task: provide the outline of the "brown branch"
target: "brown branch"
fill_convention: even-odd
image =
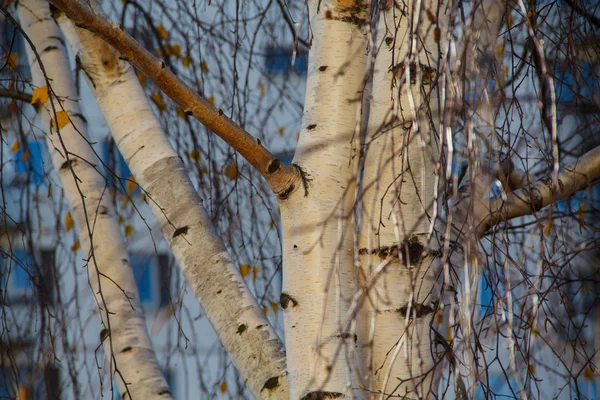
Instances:
[[[480,235],[499,223],[521,216],[530,215],[555,202],[568,197],[579,191],[589,187],[600,180],[600,145],[581,157],[572,165],[559,172],[557,179],[557,188],[553,187],[551,178],[542,179],[521,189],[508,193],[506,201],[500,198],[493,198],[485,205],[478,203],[475,210],[476,215],[485,215],[479,227]]]
[[[32,99],[32,95],[24,92],[14,91],[15,90],[0,89],[0,97],[7,98],[11,98],[15,100],[19,100],[24,102],[31,103]]]
[[[112,22],[79,0],[50,0],[52,4],[61,10],[79,26],[96,34],[120,52],[122,58],[128,61],[139,71],[156,84],[160,89],[189,115],[193,116],[210,130],[216,134],[244,157],[266,180],[275,193],[279,194],[289,189],[292,184],[297,178],[295,169],[284,165],[255,138],[226,116],[222,110],[215,107],[207,100],[200,96],[194,89],[187,85],[168,69],[162,61],[148,51],[126,32],[122,30],[118,24]]]

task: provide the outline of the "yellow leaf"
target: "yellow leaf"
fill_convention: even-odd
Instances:
[[[114,197],[115,193],[115,192],[114,188],[110,188],[109,187],[108,192],[111,197]]]
[[[579,207],[578,212],[578,220],[582,223],[584,222],[586,213],[586,208],[587,208],[586,204],[583,204]]]
[[[504,45],[501,43],[496,46],[496,55],[499,57],[503,55],[504,51]]]
[[[144,201],[146,202],[146,194],[142,192],[140,195],[140,198]]]
[[[275,223],[272,219],[269,223],[269,229],[272,229],[274,227]]]
[[[296,141],[299,141],[300,136],[300,132],[297,132],[296,139]]]
[[[279,130],[279,135],[282,136],[283,136],[283,135],[285,131],[285,127],[280,127]]]
[[[263,82],[259,82],[258,86],[259,88],[260,96],[261,100],[264,96],[265,94],[265,84]]]
[[[174,56],[177,57],[181,54],[181,48],[178,44],[174,44],[167,47],[169,54]]]
[[[164,40],[168,37],[168,33],[164,26],[161,24],[155,27],[155,28],[160,37]]]
[[[136,190],[138,186],[134,178],[131,178],[127,180],[126,187],[126,192],[129,196],[130,195]]]
[[[201,62],[200,65],[201,71],[204,73],[208,73],[209,71],[209,70],[206,63],[205,62]]]
[[[215,104],[215,100],[214,96],[211,96],[207,99],[210,104],[214,106]]]
[[[236,180],[238,178],[239,174],[237,166],[234,164],[228,164],[224,169],[223,174],[227,177],[232,180]]]
[[[219,389],[221,394],[225,394],[227,391],[227,383],[228,382],[224,381],[220,384]]]
[[[278,308],[279,304],[276,302],[270,302],[271,307],[274,313],[276,314],[278,312]]]
[[[250,265],[248,264],[241,264],[240,267],[240,272],[243,278],[244,278],[249,274],[250,270]]]
[[[133,235],[134,229],[132,225],[126,225],[124,231],[126,237],[131,237]]]
[[[136,75],[139,81],[142,88],[145,88],[146,86],[146,79],[144,75],[137,71],[136,70]]]
[[[19,140],[17,139],[16,139],[11,146],[9,150],[10,153],[15,153],[21,149],[21,144]]]
[[[254,281],[256,280],[258,272],[259,272],[259,268],[258,266],[254,266],[252,270],[253,280]]]
[[[593,382],[595,378],[594,376],[594,372],[591,367],[587,367],[584,371],[584,376],[588,381]]]
[[[199,150],[195,149],[189,152],[189,158],[194,161],[196,162],[200,162],[201,160],[201,154]]]
[[[59,129],[59,130],[63,128],[68,124],[69,124],[69,117],[67,112],[63,110],[56,112],[56,119],[52,119],[52,125],[55,129]]]
[[[167,107],[163,100],[162,95],[160,92],[156,92],[152,93],[151,98],[154,103],[158,108],[161,113],[165,111]]]
[[[121,215],[119,215],[118,218],[118,222],[120,225],[123,224],[124,221],[124,217]]]
[[[203,167],[201,168],[200,168],[198,172],[199,172],[200,177],[202,177],[207,174],[207,169]]]
[[[19,57],[19,53],[17,52],[12,51],[12,52],[4,54],[4,59],[3,65],[4,63],[8,66],[9,70],[13,70],[16,68],[18,59]]]
[[[187,116],[184,111],[181,107],[177,107],[177,113],[178,117],[182,119],[183,120],[187,120]]]
[[[533,364],[529,364],[528,367],[530,373],[534,375],[535,373],[535,366]]]
[[[130,202],[130,198],[128,197],[126,197],[123,202],[123,206],[126,207],[128,206]]]
[[[181,60],[183,67],[187,69],[191,64],[192,59],[191,58],[190,56],[184,56]]]
[[[71,247],[71,251],[75,252],[79,250],[81,246],[80,243],[79,239],[77,239]]]
[[[69,211],[65,216],[65,228],[67,232],[71,231],[73,229],[74,223],[72,216]]]
[[[28,149],[27,149],[21,154],[21,158],[24,163],[28,162],[30,157],[30,154]]]
[[[543,233],[545,237],[548,237],[551,233],[553,225],[553,219],[549,219],[543,230]]]
[[[43,104],[47,102],[48,102],[49,97],[48,96],[48,88],[47,86],[44,86],[37,88],[33,91],[32,96],[31,104],[36,104],[38,103]]]
[[[262,309],[263,313],[266,315],[268,315],[268,312],[269,310],[267,306],[263,306]]]

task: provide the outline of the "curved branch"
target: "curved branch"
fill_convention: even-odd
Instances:
[[[480,235],[501,222],[525,215],[530,215],[555,202],[568,197],[579,191],[589,187],[600,180],[600,145],[581,157],[572,165],[559,172],[557,178],[557,187],[553,187],[551,178],[542,179],[516,191],[507,194],[506,200],[499,198],[492,198],[486,206],[481,203],[477,203],[475,213],[484,216],[479,227]]]
[[[222,110],[215,107],[168,69],[162,61],[148,51],[118,25],[112,22],[79,0],[51,0],[52,4],[60,9],[79,26],[98,35],[120,52],[123,58],[130,62],[138,70],[155,83],[162,91],[182,108],[186,114],[191,115],[220,137],[245,158],[266,180],[274,192],[278,194],[286,190],[297,177],[294,169],[284,165],[255,138],[226,116]]]

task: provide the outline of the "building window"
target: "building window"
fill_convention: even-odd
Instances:
[[[106,167],[106,174],[108,186],[114,188],[116,179],[120,179],[120,183],[117,188],[117,189],[125,187],[126,188],[129,181],[133,179],[133,176],[121,153],[113,140],[110,140],[103,144],[101,155]],[[141,193],[141,189],[138,187],[129,194],[137,194]]]
[[[0,282],[4,297],[3,301],[17,302],[22,300],[32,293],[30,291],[32,288],[30,276],[33,276],[35,261],[30,253],[21,249],[13,249],[12,253],[3,253],[0,263]]]
[[[0,366],[0,399],[16,399],[39,400],[57,400],[61,399],[58,370],[54,367],[48,366],[42,370],[37,370],[33,368],[14,368],[4,364]]]
[[[32,301],[34,295],[39,297],[36,299],[46,305],[53,306],[55,301],[54,288],[55,276],[54,251],[41,251],[40,256],[41,264],[36,263],[36,259],[32,253],[23,249],[14,249],[9,253],[3,253],[0,259],[0,289],[8,297],[3,300],[9,300],[12,302]]]
[[[13,162],[15,174],[12,184],[17,185],[31,184],[37,186],[41,185],[44,179],[44,154],[46,154],[46,146],[44,142],[36,140],[30,140],[21,146],[13,155]]]
[[[282,47],[267,47],[266,52],[266,72],[272,75],[287,74],[291,71],[295,71],[298,75],[306,75],[308,67],[308,52],[303,49],[298,49],[295,55],[295,60],[294,57],[294,51],[292,47],[280,48]]]
[[[141,302],[144,307],[152,308],[157,307],[163,307],[169,303],[169,294],[168,289],[169,285],[168,274],[165,272],[168,268],[168,257],[164,256],[146,255],[135,254],[130,256],[130,260],[140,297]]]

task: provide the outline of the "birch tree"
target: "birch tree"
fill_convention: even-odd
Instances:
[[[236,393],[261,398],[406,398],[585,397],[580,384],[594,382],[596,371],[592,314],[596,301],[594,256],[596,237],[594,184],[600,179],[600,155],[596,133],[598,81],[597,45],[592,37],[599,27],[597,14],[577,3],[410,1],[309,1],[301,6],[275,2],[249,6],[210,5],[223,26],[235,20],[233,31],[222,30],[199,17],[196,5],[124,3],[120,26],[94,5],[76,0],[50,0],[61,28],[118,147],[133,174],[132,186],[139,186],[178,265],[248,391]],[[285,83],[279,86],[264,75],[257,84],[256,107],[249,103],[256,38],[280,30],[294,43],[291,63],[305,47],[309,54],[303,111],[292,165],[286,165],[266,147],[278,144],[268,130],[272,105],[262,123],[254,121],[260,119],[266,83],[273,85],[277,104],[294,104],[296,93]],[[283,310],[283,338],[265,315],[265,294],[258,296],[256,281],[260,268],[244,263],[238,249],[247,247],[239,210],[217,218],[215,210],[232,204],[225,193],[228,183],[216,171],[235,183],[236,204],[266,204],[250,221],[273,220],[272,203],[280,208],[282,287],[272,311]],[[195,33],[184,32],[182,20],[217,38],[218,45],[232,50],[232,91],[218,100],[206,88],[225,87],[228,68],[219,64],[213,87],[206,58],[193,58]],[[62,131],[56,133],[66,152],[87,160],[95,159],[88,149]],[[187,132],[194,147],[182,153],[199,165],[199,154],[206,156],[211,173],[179,157],[177,148]],[[106,354],[123,377],[119,391],[135,398],[125,362]],[[127,6],[137,10],[132,29],[125,30]],[[74,183],[73,173],[60,178],[66,194]],[[89,225],[96,214],[77,216],[78,227]],[[164,25],[186,44],[185,56]],[[34,85],[42,86],[44,74],[34,69]],[[67,78],[46,83],[61,88],[71,84]],[[250,66],[244,74],[238,72],[240,58]],[[230,146],[216,152],[215,137]],[[194,130],[206,128],[207,137],[199,140]],[[229,163],[233,151],[246,161]],[[95,239],[94,231],[81,231],[82,238]],[[214,394],[201,381],[198,385],[207,396]],[[270,190],[272,202],[259,200]],[[220,383],[221,394],[228,393],[227,384]],[[250,268],[255,279],[247,286]],[[179,133],[168,138],[175,125]]]

